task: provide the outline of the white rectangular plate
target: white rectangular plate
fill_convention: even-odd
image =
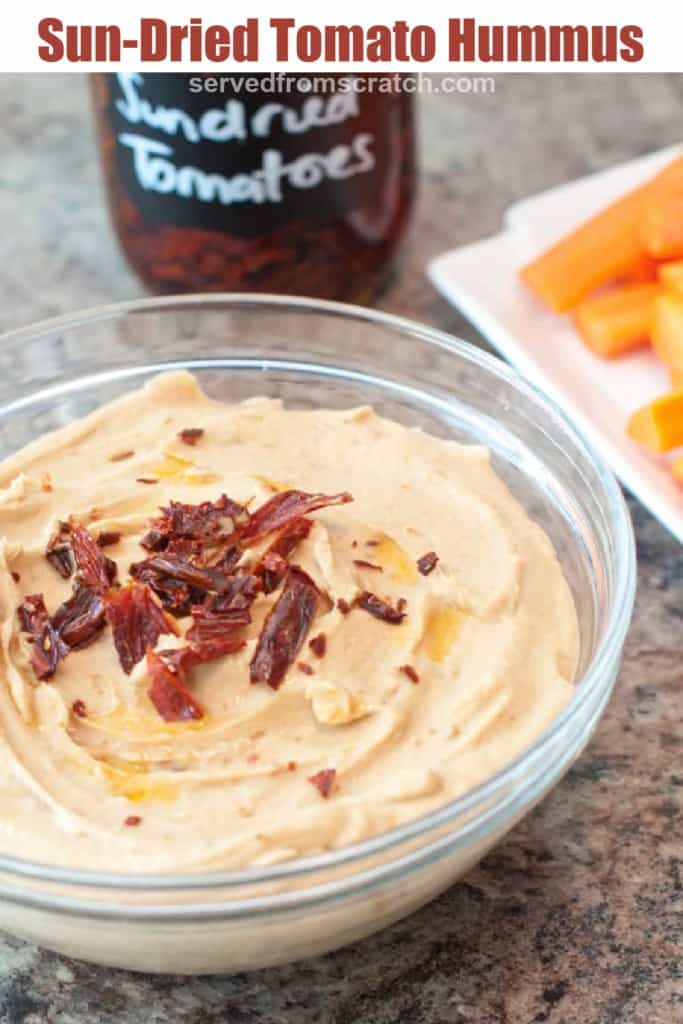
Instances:
[[[429,276],[435,285],[525,377],[550,396],[576,424],[629,490],[683,543],[683,493],[672,477],[666,459],[646,455],[624,432],[631,412],[669,388],[667,371],[651,352],[642,352],[614,361],[603,361],[588,351],[577,336],[569,317],[548,313],[517,279],[520,266],[606,204],[643,182],[680,151],[678,146],[559,187],[514,205],[508,210],[502,234],[440,255],[429,265]]]

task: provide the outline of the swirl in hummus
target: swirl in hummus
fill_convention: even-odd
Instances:
[[[206,398],[190,374],[171,373],[26,447],[0,465],[0,851],[56,864],[115,870],[169,871],[261,865],[347,845],[426,813],[483,781],[527,746],[570,699],[578,652],[577,620],[570,591],[550,542],[492,471],[486,449],[447,442],[379,417],[368,407],[338,411],[285,409],[279,401],[259,397],[231,406]],[[39,680],[31,662],[32,646],[16,611],[28,595],[41,594],[50,613],[70,597],[73,585],[44,555],[61,522],[71,521],[104,538],[124,587],[132,564],[150,556],[141,546],[151,521],[171,502],[214,502],[224,493],[251,511],[287,489],[330,494],[350,492],[353,502],[311,511],[312,526],[287,558],[320,594],[307,634],[277,688],[251,679],[259,634],[284,585],[255,595],[239,649],[193,667],[188,686],[202,714],[185,721],[165,721],[149,698],[150,655],[125,673],[107,624],[91,642],[61,659],[51,678]],[[155,652],[180,648],[190,619],[179,617],[175,633],[158,637]],[[373,615],[367,595],[400,612],[392,622]],[[244,551],[239,570],[259,559],[271,536]]]

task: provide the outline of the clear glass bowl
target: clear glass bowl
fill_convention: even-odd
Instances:
[[[341,850],[260,869],[164,877],[123,873],[82,872],[0,856],[0,927],[71,956],[130,969],[192,973],[219,972],[283,963],[327,951],[372,933],[422,905],[467,872],[560,778],[585,746],[606,704],[616,676],[634,599],[635,553],[629,514],[612,474],[550,402],[499,361],[441,332],[370,310],[319,301],[272,296],[200,295],[136,301],[67,317],[11,333],[0,340],[0,455],[4,457],[46,431],[57,428],[169,368],[191,368],[210,395],[232,401],[263,392],[300,407],[373,404],[382,414],[446,438],[488,445],[499,474],[553,540],[572,590],[579,614],[581,649],[575,698],[528,749],[482,786],[407,825]]]

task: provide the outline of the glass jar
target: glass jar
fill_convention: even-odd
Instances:
[[[111,214],[120,243],[133,268],[150,289],[161,294],[188,291],[253,291],[308,295],[356,302],[368,300],[386,280],[412,204],[415,184],[413,96],[401,90],[398,76],[325,75],[316,80],[293,75],[224,76],[126,73],[93,75],[93,88],[99,139]]]

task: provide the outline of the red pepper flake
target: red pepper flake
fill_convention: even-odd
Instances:
[[[140,825],[142,821],[141,817],[137,815],[129,815],[124,821],[124,825],[128,827],[136,827]]]
[[[136,482],[147,485],[153,485],[159,482],[158,478],[140,477],[136,478]]]
[[[379,546],[379,541],[376,539],[369,539],[365,541],[365,545],[368,547],[375,547]]]
[[[115,562],[103,555],[95,539],[87,529],[79,525],[72,525],[70,532],[70,541],[77,572],[77,576],[81,584],[94,590],[101,592],[105,591],[114,581],[118,570]]]
[[[346,616],[350,613],[351,609],[351,605],[345,599],[340,597],[337,601],[337,607],[341,614]]]
[[[193,697],[187,688],[184,677],[184,673],[180,665],[173,665],[149,648],[146,653],[148,671],[151,682],[148,691],[149,698],[163,720],[168,722],[198,720],[203,717],[203,710]]]
[[[419,676],[417,672],[413,666],[407,664],[400,667],[400,671],[406,675],[410,679],[413,684],[419,684]]]
[[[74,715],[81,718],[87,718],[87,711],[85,703],[82,699],[77,699],[72,702],[71,710]]]
[[[112,590],[107,593],[104,600],[106,617],[112,628],[114,642],[122,668],[126,674],[130,674],[135,664],[141,661],[148,648],[154,647],[162,634],[168,634],[176,632],[170,620],[155,601],[149,588],[139,583],[131,583],[118,590]]]
[[[15,571],[11,571],[11,576],[13,580],[15,583],[19,583],[21,578],[19,573]]]
[[[399,607],[394,608],[386,601],[368,591],[364,591],[357,597],[356,602],[358,605],[374,617],[389,624],[400,624],[405,617],[405,612]]]
[[[354,559],[353,562],[354,565],[359,568],[381,572],[383,572],[383,568],[378,565],[362,559]]]
[[[402,612],[407,608],[407,600],[402,597],[397,600],[397,611]]]
[[[417,560],[417,568],[420,573],[425,576],[429,575],[435,568],[439,560],[438,555],[433,551],[428,552]]]
[[[199,440],[203,437],[205,431],[201,428],[185,428],[179,432],[178,437],[184,443],[190,446],[195,446]]]
[[[321,508],[348,503],[354,499],[347,491],[332,496],[319,493],[312,494],[296,490],[290,490],[277,493],[251,514],[249,521],[241,533],[241,541],[243,545],[252,544],[268,534],[287,526],[292,520],[306,515]]]
[[[326,652],[327,641],[324,633],[320,633],[309,641],[309,646],[316,657],[323,658]]]
[[[58,529],[49,540],[45,553],[45,557],[62,578],[66,579],[70,578],[74,570],[74,563],[69,538],[71,528],[68,523],[61,522]]]
[[[296,761],[289,761],[287,765],[287,770],[290,772],[294,772],[297,770],[298,766]]]
[[[303,674],[311,676],[314,674],[314,669],[308,664],[304,662],[299,662],[297,667]]]
[[[288,669],[293,663],[304,641],[316,611],[319,594],[316,585],[305,572],[293,565],[288,571],[281,594],[264,621],[250,666],[250,679],[252,683],[265,682],[274,689],[278,689]]]
[[[319,792],[323,798],[328,798],[334,784],[336,776],[336,769],[324,769],[309,777],[308,780]]]
[[[118,531],[101,531],[97,536],[96,541],[99,547],[102,548],[118,544],[121,539],[122,534]]]
[[[357,548],[358,544],[358,541],[354,539],[351,543],[351,547],[354,549]]]

